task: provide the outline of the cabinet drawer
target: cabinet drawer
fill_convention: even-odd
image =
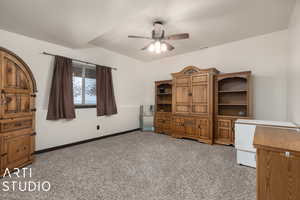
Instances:
[[[32,125],[33,121],[31,117],[29,118],[24,118],[9,120],[4,120],[0,121],[0,132],[6,132],[19,130],[21,129],[32,128]]]

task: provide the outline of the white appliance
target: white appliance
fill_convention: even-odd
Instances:
[[[141,131],[154,131],[154,105],[141,105],[140,108],[140,127]]]
[[[256,126],[268,126],[282,128],[295,129],[299,131],[299,126],[291,122],[270,121],[256,120],[252,120],[238,119],[235,123],[235,147],[237,150],[237,162],[238,164],[252,167],[256,168],[256,150],[253,145],[253,142],[255,131]]]

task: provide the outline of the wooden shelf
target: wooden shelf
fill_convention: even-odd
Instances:
[[[159,96],[160,95],[172,95],[172,93],[158,93],[157,95]]]
[[[221,91],[218,91],[218,93],[241,93],[248,92],[248,90],[225,90]]]
[[[245,103],[220,103],[217,105],[222,106],[247,106],[247,104]]]
[[[216,103],[216,112],[217,116],[239,118],[246,118],[251,115],[251,99],[250,94],[251,90],[249,82],[251,73],[249,72],[237,72],[239,73],[222,74],[216,77]]]
[[[251,119],[251,118],[247,116],[233,115],[222,115],[220,114],[216,116],[219,118],[230,118],[228,119],[232,118],[247,119]]]
[[[158,133],[171,134],[170,129],[171,124],[172,108],[172,80],[167,80],[169,81],[156,81],[155,84],[155,113],[154,122],[155,132]]]
[[[158,81],[154,84],[156,84],[156,112],[162,112],[160,111],[168,112],[172,112],[172,82],[171,80],[169,81]]]

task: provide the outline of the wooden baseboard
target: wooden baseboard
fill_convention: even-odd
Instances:
[[[110,137],[112,137],[128,133],[140,130],[141,129],[137,128],[135,129],[129,130],[113,134],[99,137],[85,140],[72,143],[62,145],[41,150],[35,151],[35,154],[39,154],[48,152],[64,148],[73,146],[86,143],[102,139]]]

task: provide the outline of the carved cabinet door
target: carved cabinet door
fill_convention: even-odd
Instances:
[[[209,123],[209,119],[207,118],[198,118],[197,120],[196,118],[195,131],[196,137],[198,137],[202,139],[210,139]]]
[[[199,75],[193,75],[191,78],[191,95],[192,93],[191,102],[191,112],[192,114],[196,114],[207,115],[209,111],[209,90],[208,85],[209,87],[208,81],[209,77],[208,74],[201,74]]]
[[[175,114],[189,114],[190,112],[190,97],[191,93],[190,88],[190,77],[188,76],[182,76],[174,79],[173,88],[174,97],[173,100],[173,109]]]
[[[194,131],[195,133],[194,129],[195,121],[193,118],[187,117],[184,119],[184,124],[185,132],[184,136],[192,136],[190,137],[194,136]]]
[[[224,144],[233,144],[233,134],[232,127],[234,123],[229,119],[217,119],[216,124],[216,128],[215,141]]]
[[[34,96],[32,92],[33,90],[33,86],[30,80],[30,77],[24,66],[14,57],[0,50],[0,78],[1,76],[0,83],[0,92],[1,96],[0,101],[0,118],[4,119],[7,118],[12,118],[29,116],[33,116],[32,110],[34,107]]]
[[[183,135],[185,132],[185,118],[177,116],[176,117],[174,116],[172,120],[172,134],[177,135]]]
[[[11,137],[4,140],[3,145],[4,143],[4,156],[2,157],[3,163],[6,167],[6,168],[13,169],[14,167],[18,167],[31,160],[31,135],[29,134],[23,134],[15,137]]]

